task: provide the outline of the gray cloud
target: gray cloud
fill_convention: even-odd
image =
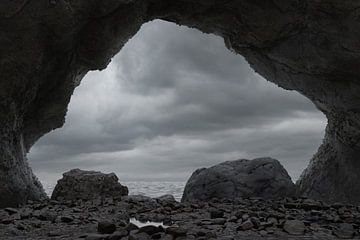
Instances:
[[[34,170],[43,179],[54,177],[58,178],[60,173],[74,167],[107,171],[115,171],[122,179],[139,178],[185,179],[195,168],[207,166],[226,160],[267,156],[278,158],[286,167],[293,178],[297,178],[322,141],[326,118],[309,101],[299,94],[281,89],[254,73],[243,58],[228,51],[219,37],[203,34],[195,30],[160,21],[156,21],[145,25],[114,59],[105,71],[89,73],[75,92],[70,104],[65,126],[45,136],[34,146],[29,155]]]

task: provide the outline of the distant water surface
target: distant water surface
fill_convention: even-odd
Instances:
[[[158,197],[166,194],[170,194],[174,196],[176,200],[180,201],[185,186],[185,182],[171,182],[149,181],[132,181],[126,182],[124,181],[120,183],[129,188],[129,194],[134,195],[142,195],[152,197]],[[51,196],[53,190],[57,182],[43,182],[44,189],[48,196]]]

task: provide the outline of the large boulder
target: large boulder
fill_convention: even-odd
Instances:
[[[233,161],[227,161],[211,167],[199,169],[194,172],[186,184],[182,198],[182,202],[198,200],[203,201],[211,200],[213,198],[228,199],[252,197],[273,198],[288,197],[296,195],[296,187],[287,172],[278,160],[270,158],[257,158],[259,159],[249,160],[244,159]]]
[[[118,181],[118,177],[113,173],[106,174],[96,171],[85,171],[78,169],[74,169],[63,174],[63,178],[59,180],[52,194],[51,198],[55,200],[91,200],[96,199],[100,197],[105,198],[119,198],[128,195],[128,187],[121,185]]]

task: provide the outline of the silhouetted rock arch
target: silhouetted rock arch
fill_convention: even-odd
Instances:
[[[255,70],[267,79],[286,89],[295,90],[309,98],[329,118],[324,141],[298,183],[302,194],[311,197],[332,201],[360,202],[359,174],[360,164],[359,157],[360,121],[359,113],[360,37],[360,5],[359,1],[279,0],[179,0],[174,1],[160,0],[38,0],[5,0],[0,3],[0,138],[0,207],[24,202],[28,199],[38,199],[44,196],[41,186],[34,177],[26,161],[26,153],[40,137],[51,130],[62,126],[69,101],[73,91],[88,70],[105,69],[110,60],[137,31],[143,23],[155,19],[161,19],[196,28],[204,32],[217,34],[223,37],[228,48],[244,56]]]

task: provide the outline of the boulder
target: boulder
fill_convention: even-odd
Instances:
[[[118,177],[113,173],[105,174],[100,172],[94,171],[85,171],[78,169],[74,169],[63,174],[63,178],[59,180],[52,194],[51,199],[56,200],[91,200],[99,198],[119,198],[128,195],[128,187],[121,185],[118,181]]]
[[[259,159],[249,160],[244,159],[224,162],[209,168],[204,168],[196,170],[192,175],[186,184],[182,198],[182,202],[198,200],[205,201],[215,198],[228,199],[253,197],[270,198],[290,197],[296,195],[296,187],[287,172],[278,160],[270,158],[257,158]]]

